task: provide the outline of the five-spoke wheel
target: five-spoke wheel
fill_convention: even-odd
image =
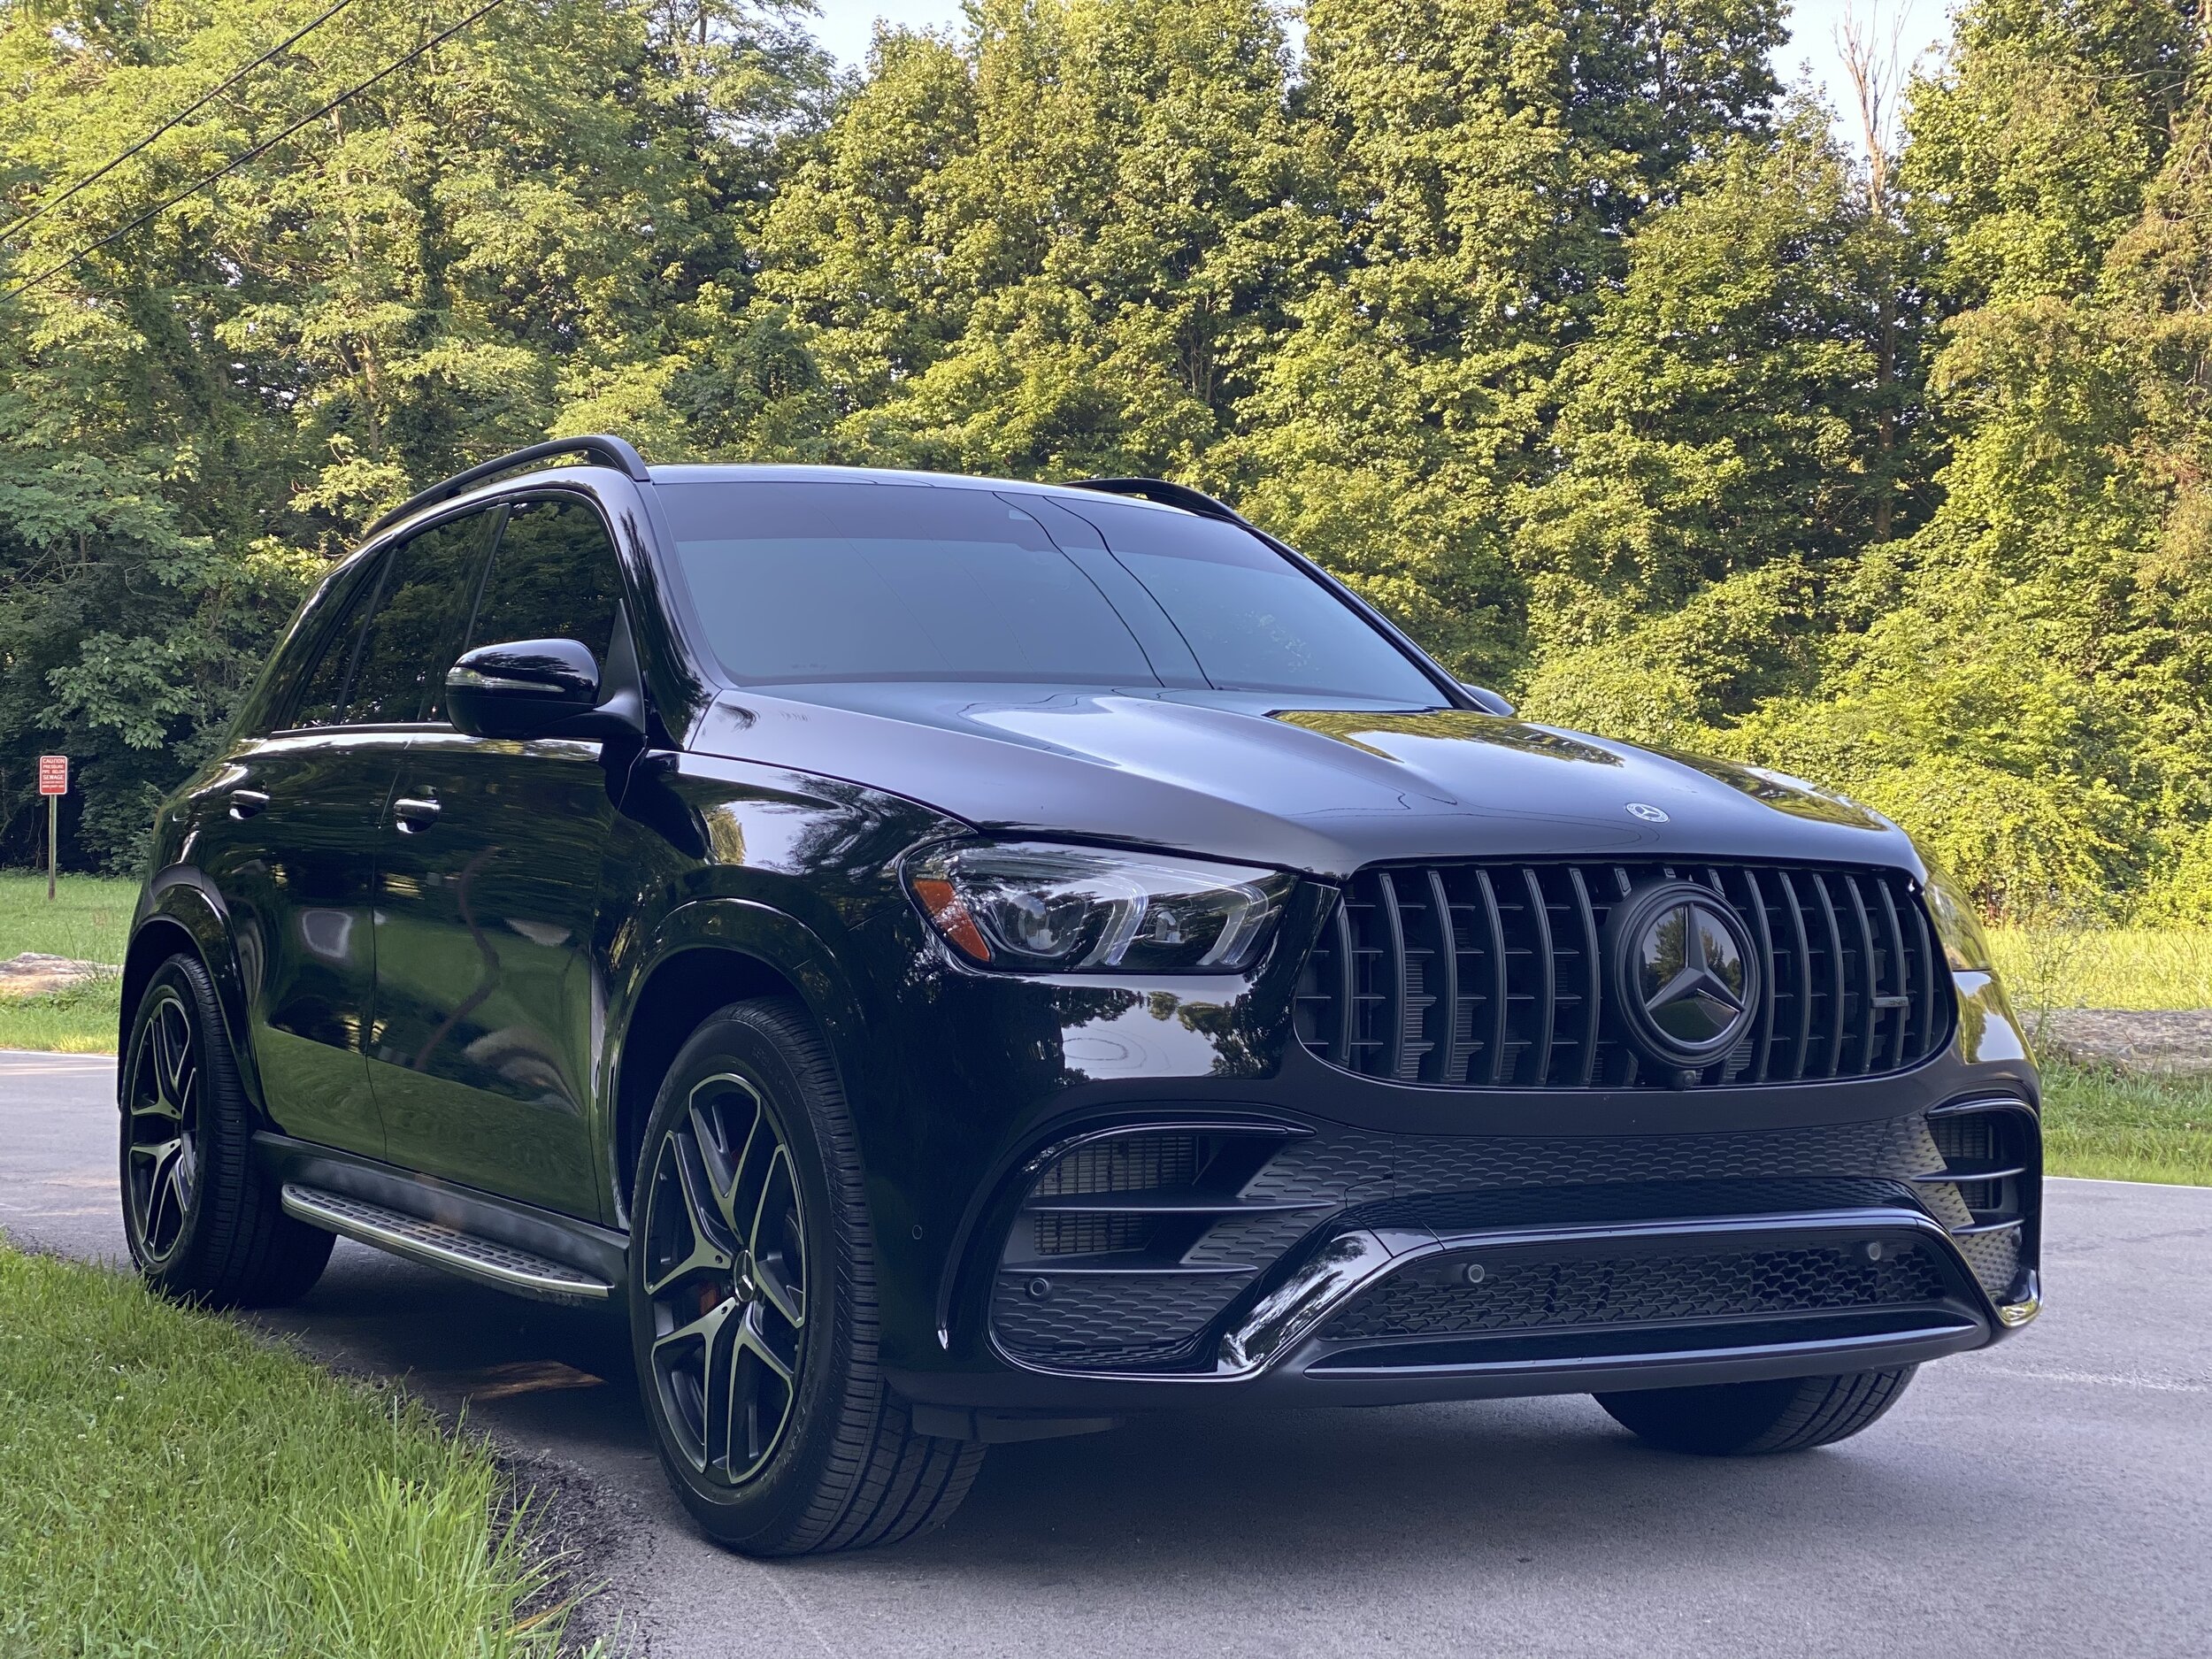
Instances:
[[[193,1210],[199,1177],[199,1118],[203,1066],[193,1019],[178,987],[163,983],[150,992],[125,1081],[125,1187],[130,1222],[147,1265],[159,1267],[173,1258]]]
[[[316,1281],[329,1256],[333,1236],[284,1215],[274,1178],[255,1156],[255,1111],[244,1091],[214,985],[197,957],[180,952],[154,967],[132,1012],[119,1079],[119,1173],[126,1233],[132,1256],[148,1281],[166,1294],[218,1305],[270,1305],[295,1300]]]
[[[670,1426],[692,1468],[713,1480],[735,1485],[753,1478],[773,1455],[792,1417],[803,1356],[807,1293],[804,1217],[787,1137],[760,1093],[742,1077],[723,1071],[691,1085],[687,1110],[658,1142],[643,1225],[643,1291],[653,1305],[652,1371]]]
[[[765,998],[736,1003],[704,1018],[670,1064],[638,1141],[630,1206],[629,1316],[640,1386],[664,1468],[681,1501],[711,1536],[749,1555],[779,1555],[893,1542],[941,1524],[969,1489],[984,1451],[980,1442],[921,1434],[885,1376],[876,1289],[877,1261],[856,1133],[837,1068],[818,1027],[795,1000]]]

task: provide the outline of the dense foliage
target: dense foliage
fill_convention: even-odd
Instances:
[[[476,25],[144,227],[0,305],[0,854],[30,851],[29,756],[56,746],[84,757],[78,861],[127,864],[155,792],[203,751],[303,581],[383,503],[463,462],[552,431],[624,430],[651,457],[885,461],[1041,477],[1155,471],[1217,491],[1353,580],[1463,673],[1504,686],[1540,717],[1666,745],[1720,750],[1846,787],[1899,818],[2000,910],[2212,915],[2212,113],[2196,0],[1966,0],[1948,52],[1912,83],[1898,150],[1871,168],[1771,76],[1781,0],[1305,0],[1296,53],[1276,0],[975,0],[959,37],[884,34],[864,73],[837,81],[804,40],[802,0],[509,0]],[[318,11],[326,0],[12,0],[0,37],[0,194],[27,214]],[[465,14],[460,0],[356,0],[333,20],[122,165],[0,242],[16,281],[35,275]]]

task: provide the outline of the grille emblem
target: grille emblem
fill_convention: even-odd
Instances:
[[[1648,803],[1639,802],[1625,803],[1625,810],[1632,816],[1641,820],[1651,823],[1664,823],[1670,821],[1670,816],[1664,810]]]
[[[1631,1043],[1663,1067],[1700,1070],[1724,1057],[1741,1039],[1755,1018],[1760,987],[1758,958],[1743,920],[1732,904],[1709,889],[1689,881],[1666,880],[1643,887],[1623,900],[1609,919],[1609,949],[1617,1002]]]

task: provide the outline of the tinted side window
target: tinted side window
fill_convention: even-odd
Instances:
[[[380,558],[355,572],[347,591],[333,594],[321,620],[327,622],[317,657],[300,687],[285,725],[291,727],[317,727],[337,724],[342,713],[347,677],[380,578],[384,559]]]
[[[443,718],[443,677],[456,657],[480,571],[487,515],[479,513],[443,522],[396,548],[346,695],[347,725],[405,723]]]
[[[587,645],[602,666],[606,664],[622,590],[616,551],[595,510],[578,502],[537,501],[515,505],[500,540],[469,636],[469,647],[526,640],[563,638]]]

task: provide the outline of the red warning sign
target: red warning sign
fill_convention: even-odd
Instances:
[[[68,758],[65,756],[42,756],[39,759],[39,791],[42,795],[63,795],[68,794]]]

